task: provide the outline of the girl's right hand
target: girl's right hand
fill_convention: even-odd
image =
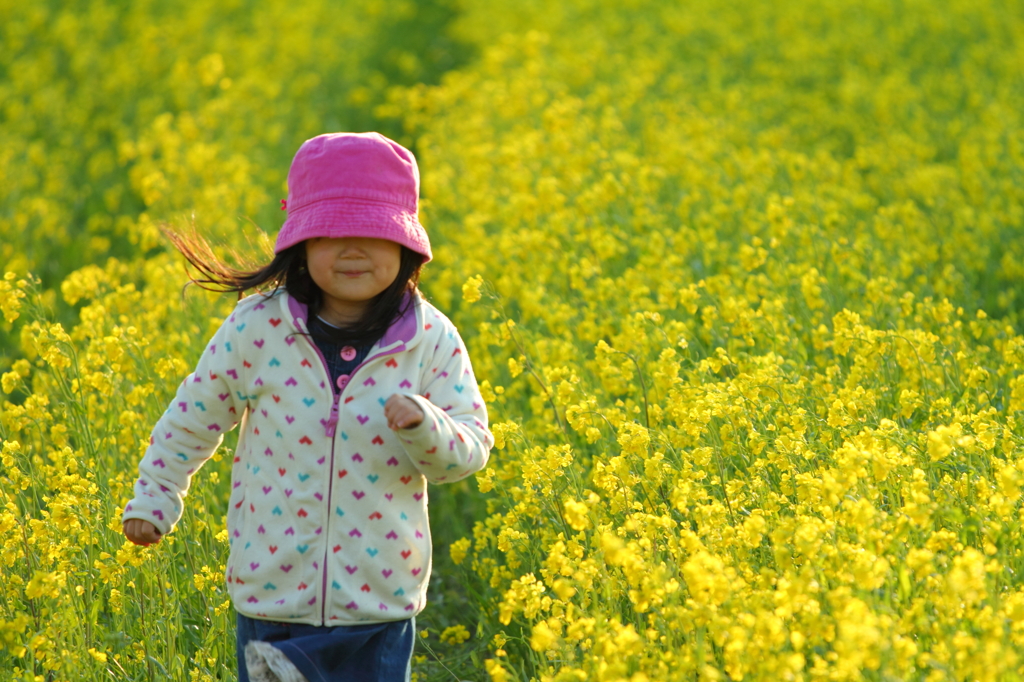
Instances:
[[[135,544],[145,546],[159,542],[163,535],[159,531],[152,523],[139,519],[129,519],[123,523],[124,534],[128,539]]]

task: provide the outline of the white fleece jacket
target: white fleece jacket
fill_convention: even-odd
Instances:
[[[487,414],[464,344],[451,321],[417,294],[406,314],[397,320],[341,389],[332,385],[326,363],[306,332],[307,308],[282,289],[269,297],[257,293],[244,299],[218,330],[153,431],[124,519],[139,518],[150,522],[167,535],[180,519],[191,477],[216,450],[228,430],[242,424],[233,465],[227,525],[231,546],[226,575],[229,593],[238,612],[253,618],[319,625],[334,625],[399,620],[418,614],[424,606],[432,559],[426,484],[459,481],[485,466],[493,440],[487,425]],[[412,398],[427,416],[419,426],[395,432],[388,428],[383,404],[395,392]]]

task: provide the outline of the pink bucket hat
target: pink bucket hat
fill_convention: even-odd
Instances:
[[[336,133],[319,135],[303,143],[294,157],[288,176],[287,217],[277,237],[275,253],[312,237],[372,237],[394,241],[424,256],[424,263],[432,259],[428,235],[418,220],[419,173],[415,158],[409,150],[379,133]]]

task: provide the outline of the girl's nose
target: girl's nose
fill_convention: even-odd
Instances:
[[[338,255],[339,258],[365,258],[367,255],[366,251],[357,243],[347,240],[345,240],[345,243],[343,243]]]

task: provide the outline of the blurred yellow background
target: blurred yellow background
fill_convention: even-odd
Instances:
[[[222,585],[227,548],[224,516],[230,457],[217,457],[196,478],[181,527],[157,547],[126,544],[119,523],[150,428],[235,299],[188,289],[182,259],[158,236],[160,223],[203,233],[225,254],[264,262],[280,222],[288,163],[302,141],[321,132],[378,130],[415,150],[422,173],[422,218],[436,250],[421,287],[461,328],[486,397],[498,448],[477,480],[432,490],[436,566],[414,661],[417,680],[1017,680],[1024,676],[1023,406],[1024,6],[1019,0],[714,2],[539,0],[117,2],[0,2],[0,399],[0,671],[10,680],[234,680],[234,617]]]

